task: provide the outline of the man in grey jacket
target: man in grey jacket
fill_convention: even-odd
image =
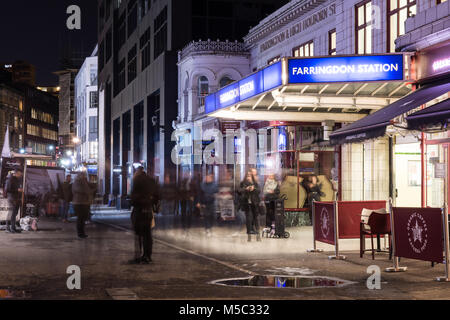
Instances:
[[[72,201],[74,208],[75,213],[77,217],[77,232],[79,238],[87,238],[85,231],[85,224],[89,216],[90,206],[92,202],[93,194],[93,190],[87,179],[86,173],[81,171],[77,176],[72,186],[72,191],[73,197]]]

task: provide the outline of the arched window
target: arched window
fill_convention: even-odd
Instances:
[[[220,88],[221,88],[233,82],[234,80],[228,77],[229,76],[225,76],[220,79],[219,84]]]
[[[199,107],[204,106],[205,102],[205,98],[209,93],[209,82],[206,76],[200,76],[198,80],[198,89]]]

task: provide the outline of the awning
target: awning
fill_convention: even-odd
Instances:
[[[450,91],[450,82],[446,81],[435,84],[424,86],[384,108],[336,131],[329,135],[333,144],[339,144],[357,142],[385,135],[386,127],[391,124],[393,119],[417,107],[422,105],[439,96]]]
[[[419,111],[407,117],[408,127],[411,130],[423,130],[430,126],[434,126],[439,125],[444,128],[450,121],[450,98],[449,98],[441,102],[432,106]]]

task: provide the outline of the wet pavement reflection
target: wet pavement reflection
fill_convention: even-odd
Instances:
[[[351,284],[352,282],[344,280],[325,277],[314,277],[298,276],[294,277],[278,276],[269,276],[257,275],[251,277],[219,280],[212,282],[213,284],[229,286],[246,287],[275,288],[292,288],[299,289],[329,287],[340,287]]]

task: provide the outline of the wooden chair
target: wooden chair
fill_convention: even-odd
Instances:
[[[367,225],[362,221],[360,225],[360,257],[362,258],[365,251],[370,251],[365,249],[365,239],[366,235],[369,235],[371,239],[371,243],[372,259],[375,260],[375,250],[373,240],[373,236],[377,236],[377,239],[381,235],[389,235],[389,251],[382,251],[378,248],[377,252],[389,252],[389,259],[393,258],[392,257],[391,234],[390,222],[390,218],[389,214],[384,214],[375,212],[371,212]]]

